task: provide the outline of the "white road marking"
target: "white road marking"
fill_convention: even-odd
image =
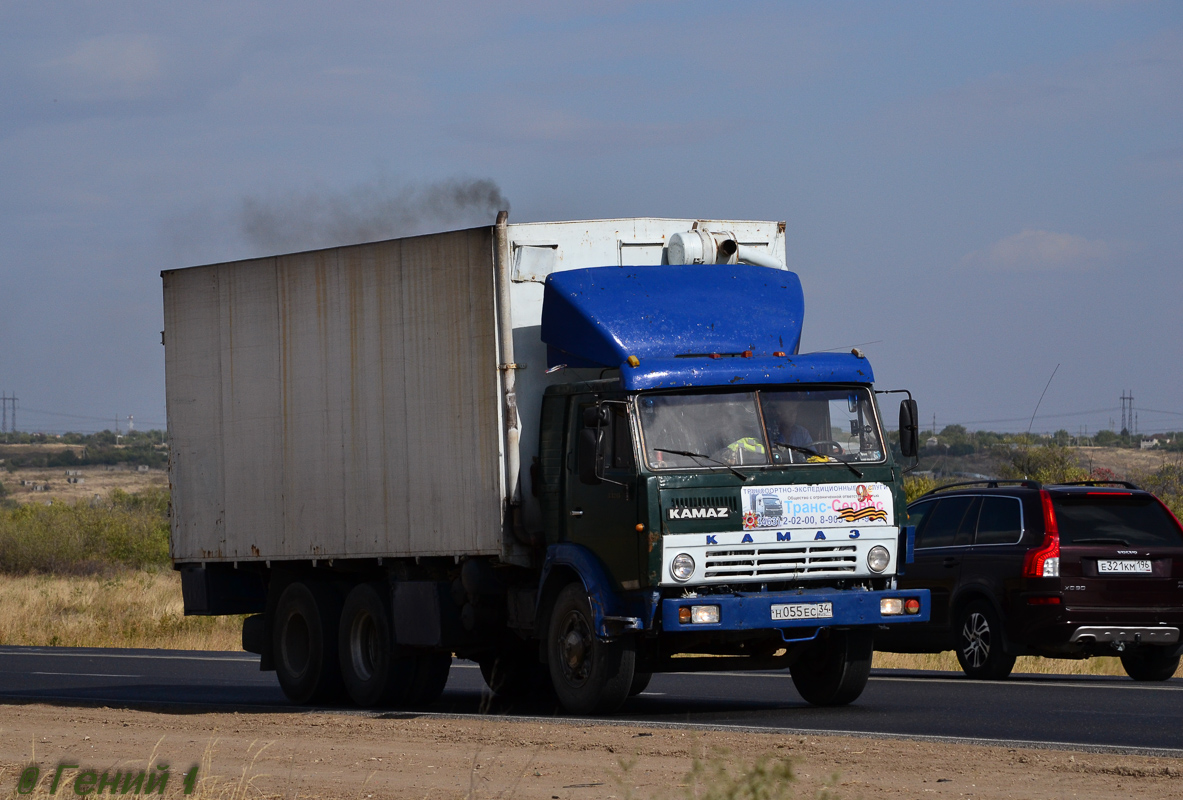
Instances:
[[[35,671],[27,674],[50,676],[92,677],[115,678],[141,678],[141,675],[125,674],[80,673],[62,672],[55,672]]]
[[[950,683],[965,686],[991,685],[1015,688],[1026,687],[1051,688],[1066,687],[1077,688],[1134,690],[1151,691],[1183,691],[1183,683],[1175,682],[1168,684],[1150,684],[1137,682],[1121,683],[1105,681],[1092,682],[1041,680],[973,680],[966,678],[948,678],[908,676],[872,675],[869,681],[933,683]],[[655,674],[695,676],[700,675],[791,680],[789,672],[779,673],[747,672],[739,671],[711,672],[672,672]],[[1029,674],[1023,678],[1031,678]]]
[[[226,657],[191,656],[152,654],[106,653],[58,652],[48,652],[44,650],[0,650],[0,657],[13,655],[61,658],[73,657],[78,658],[111,658],[160,660],[205,661],[223,663],[251,663],[258,664],[259,656],[245,657],[230,656]]]

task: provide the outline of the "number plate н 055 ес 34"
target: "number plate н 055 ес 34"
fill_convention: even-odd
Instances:
[[[827,619],[833,617],[833,606],[831,601],[821,603],[781,604],[771,606],[771,619],[775,621],[807,619]]]

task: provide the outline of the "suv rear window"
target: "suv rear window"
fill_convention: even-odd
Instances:
[[[1137,546],[1183,545],[1183,536],[1173,519],[1154,497],[1143,494],[1120,494],[1088,493],[1080,494],[1052,495],[1062,545],[1118,544]]]

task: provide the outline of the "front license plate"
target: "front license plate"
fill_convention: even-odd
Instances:
[[[1098,560],[1098,573],[1102,574],[1123,573],[1152,573],[1152,566],[1150,560]]]
[[[825,619],[833,617],[833,611],[832,602],[817,603],[785,604],[771,606],[771,618],[775,621],[810,619]]]

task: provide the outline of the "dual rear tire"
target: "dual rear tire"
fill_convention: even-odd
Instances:
[[[359,584],[350,591],[343,603],[335,592],[321,583],[296,581],[285,588],[277,604],[272,627],[272,646],[278,680],[286,696],[296,704],[324,703],[339,699],[343,692],[356,706],[420,708],[437,700],[447,683],[452,655],[397,646],[394,640],[391,619],[382,583]]]

